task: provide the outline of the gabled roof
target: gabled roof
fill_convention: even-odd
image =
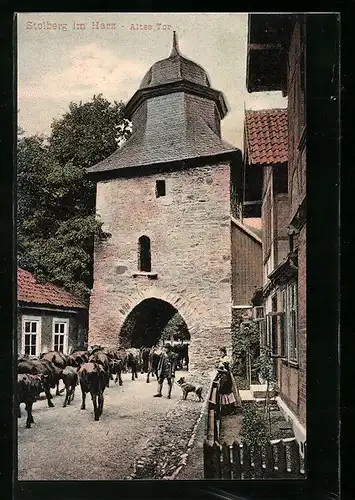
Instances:
[[[257,231],[260,235],[256,234],[256,231],[254,227],[248,226],[233,216],[231,214],[231,221],[238,227],[246,234],[254,239],[257,243],[262,244],[262,240],[261,238],[262,232]]]
[[[246,146],[250,164],[260,164],[262,165],[283,163],[288,161],[288,132],[287,109],[266,109],[264,110],[246,110],[245,115]]]
[[[31,273],[20,268],[17,268],[17,289],[18,301],[32,304],[45,305],[55,307],[67,307],[85,309],[87,308],[83,303],[70,293],[55,285],[50,283],[41,284],[37,280]]]

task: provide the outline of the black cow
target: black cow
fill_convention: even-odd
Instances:
[[[64,384],[65,385],[66,393],[64,402],[63,407],[65,407],[70,404],[70,403],[74,398],[75,388],[77,384],[78,386],[78,373],[77,368],[71,366],[67,366],[63,371],[62,375]]]
[[[52,363],[58,368],[63,370],[66,366],[79,366],[79,358],[74,358],[70,355],[68,355],[60,351],[49,351],[40,355],[40,359],[46,360]],[[56,395],[61,395],[59,389],[59,380],[56,387]]]
[[[84,351],[80,350],[81,351],[74,351],[70,356],[70,357],[72,360],[72,366],[75,366],[80,367],[83,363],[88,362],[89,355],[88,351]]]
[[[141,374],[146,373],[148,373],[149,355],[150,357],[151,348],[149,347],[144,346],[140,348],[141,364]]]
[[[131,370],[132,374],[132,378],[133,382],[137,377],[138,379],[138,373],[140,361],[140,353],[139,349],[133,348],[129,348],[131,349],[127,349],[127,368]]]
[[[115,382],[116,384],[118,380],[121,387],[123,385],[122,376],[121,378],[123,364],[121,359],[112,359],[110,363],[110,373],[112,378],[112,375],[116,374]]]
[[[31,423],[35,423],[32,414],[32,405],[37,399],[39,395],[43,390],[43,382],[47,376],[43,375],[18,374],[17,379],[17,391],[18,413],[18,419],[21,415],[20,403],[25,403],[27,413],[26,428],[31,428]]]
[[[18,362],[18,373],[22,374],[43,375],[43,390],[46,395],[49,408],[50,407],[55,407],[51,400],[52,396],[49,389],[57,387],[61,378],[62,380],[62,374],[63,370],[57,367],[51,362],[47,360],[43,359],[19,359]]]
[[[109,381],[111,376],[111,372],[110,359],[107,354],[105,354],[102,350],[98,350],[93,354],[90,355],[88,362],[90,363],[90,362],[101,365],[105,371],[107,375],[107,387],[109,387]]]
[[[81,409],[85,411],[85,404],[86,394],[90,393],[92,399],[94,410],[94,420],[98,421],[103,411],[104,397],[104,390],[108,383],[109,376],[102,365],[98,363],[88,362],[81,366],[78,372],[80,385],[82,393],[82,402]]]
[[[150,349],[149,357],[147,374],[147,378],[146,382],[149,383],[149,380],[150,374],[155,375],[158,380],[158,374],[157,372],[160,359],[162,353],[162,349],[158,347],[154,347]]]
[[[188,344],[180,343],[182,344],[173,345],[173,350],[177,355],[177,368],[178,370],[182,370],[185,362],[187,372],[188,370],[189,365]]]
[[[127,359],[128,355],[126,349],[122,348],[123,347],[119,347],[115,350],[117,357],[117,359],[122,361],[122,372],[127,372]]]

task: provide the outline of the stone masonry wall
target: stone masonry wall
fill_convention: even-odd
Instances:
[[[212,367],[207,355],[215,361],[219,345],[230,346],[231,296],[229,163],[196,167],[191,169],[155,174],[144,177],[117,179],[97,183],[97,210],[104,223],[103,229],[113,234],[109,240],[95,247],[94,284],[90,308],[89,331],[89,345],[96,343],[115,347],[119,342],[120,329],[130,311],[145,298],[153,297],[166,301],[176,307],[188,326],[191,337],[191,367],[197,366],[202,369]],[[132,276],[138,269],[138,240],[143,234],[151,239],[152,272],[157,273],[157,280],[142,275]],[[156,199],[155,188],[158,179],[166,180],[166,196]]]

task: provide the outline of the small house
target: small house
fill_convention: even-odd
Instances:
[[[18,268],[17,273],[17,295],[18,299],[17,330],[17,349],[19,354],[25,354],[31,356],[37,356],[42,352],[53,350],[69,353],[76,348],[84,348],[87,339],[88,317],[88,307],[72,294],[51,283],[41,283],[28,271]]]

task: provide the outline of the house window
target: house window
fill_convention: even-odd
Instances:
[[[264,307],[262,306],[255,306],[253,309],[253,316],[255,320],[262,320],[264,317]]]
[[[68,349],[68,332],[69,320],[65,319],[53,318],[53,350],[62,352],[67,353]]]
[[[31,356],[35,356],[39,355],[41,338],[41,319],[36,317],[23,317],[22,328],[22,353]]]
[[[297,362],[298,358],[298,346],[297,323],[297,296],[296,283],[294,282],[287,288],[288,298],[287,302],[288,312],[288,325],[289,333],[288,337],[289,341],[289,360]]]
[[[163,197],[161,196],[166,196],[166,184],[165,180],[156,180],[156,198]]]
[[[288,349],[287,327],[286,322],[286,313],[285,315],[286,307],[286,291],[282,290],[280,296],[281,294],[281,308],[283,312],[283,313],[280,317],[280,355],[283,357],[287,357]]]
[[[138,266],[140,271],[147,272],[151,272],[151,258],[150,241],[149,237],[143,235],[139,239],[139,259]]]
[[[281,354],[289,361],[298,362],[298,348],[297,305],[297,283],[295,282],[286,287],[286,289],[282,291],[282,300],[284,312],[283,316],[281,318]]]

